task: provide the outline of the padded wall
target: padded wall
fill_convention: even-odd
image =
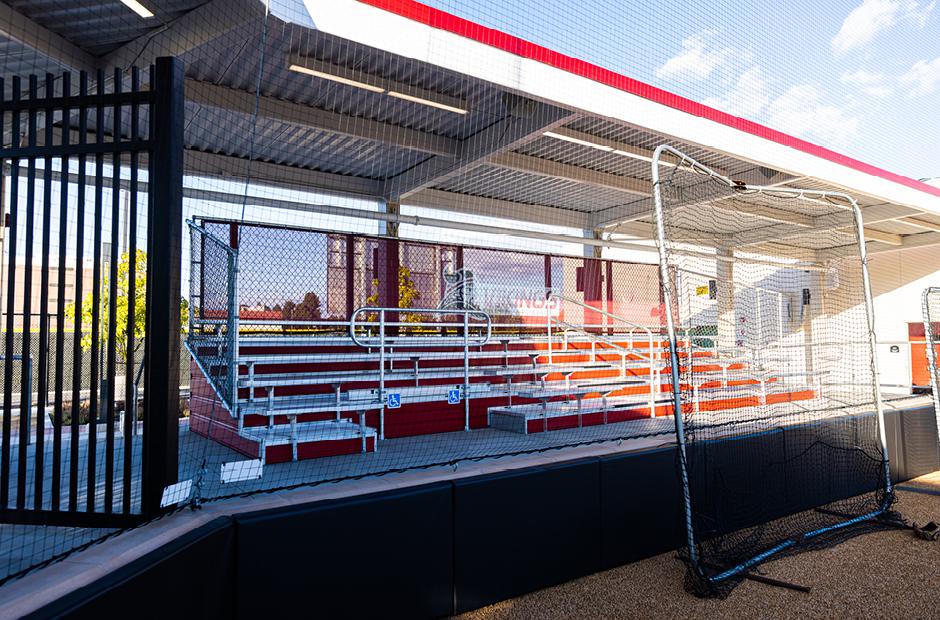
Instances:
[[[451,614],[453,593],[453,537],[452,495],[450,483],[439,483],[409,489],[310,504],[286,509],[275,509],[236,517],[237,541],[235,588],[238,593],[238,617],[251,619],[296,617],[343,618],[433,618]]]
[[[217,520],[38,611],[33,617],[107,618],[124,609],[144,618],[199,617],[213,618],[324,617],[430,618],[450,615],[677,548],[684,538],[679,491],[675,476],[675,447],[580,460],[357,497],[245,514]],[[886,412],[886,428],[895,480],[904,480],[940,469],[934,408]],[[804,493],[781,492],[773,512],[803,509],[808,501],[818,505],[849,495],[864,482],[849,476],[807,498]],[[772,435],[768,457],[787,453],[787,434],[825,432],[825,424],[790,428]],[[735,458],[717,442],[709,447],[716,459]],[[742,475],[759,471],[767,464],[741,466]],[[788,480],[791,491],[801,486],[801,480]],[[735,441],[760,441],[759,436]]]
[[[68,618],[96,620],[116,618],[166,619],[171,618],[232,618],[238,602],[234,588],[234,520],[230,517],[221,517],[191,532],[111,573],[108,577],[81,588],[37,611],[29,618]]]
[[[600,569],[601,512],[599,459],[589,459],[461,480],[454,482],[455,603],[459,613],[594,572]]]

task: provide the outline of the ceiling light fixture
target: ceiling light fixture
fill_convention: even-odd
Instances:
[[[546,132],[542,135],[549,137],[592,148],[607,152],[611,152],[615,150],[611,147],[610,147],[567,135],[553,132]]]
[[[292,71],[337,82],[343,84],[363,89],[371,92],[380,93],[386,92],[384,88],[346,78],[329,73],[319,71],[295,64],[291,64],[288,68]]]
[[[125,6],[129,8],[142,18],[150,18],[154,17],[154,14],[137,0],[120,0]]]
[[[394,91],[388,91],[387,93],[389,96],[429,106],[463,115],[467,114],[468,110],[461,108],[438,102]]]
[[[609,145],[596,143],[567,133],[558,133],[550,131],[542,135],[549,137],[592,148],[606,152],[646,162],[653,162],[652,155],[646,155],[638,147],[634,150],[624,150],[629,146],[624,144],[622,148],[615,148]],[[660,164],[664,166],[675,167],[676,164],[660,158]],[[571,131],[579,135],[589,135]]]

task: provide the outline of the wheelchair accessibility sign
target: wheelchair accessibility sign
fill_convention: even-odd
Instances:
[[[386,400],[386,407],[390,409],[401,408],[401,393],[388,393]]]
[[[461,400],[460,389],[449,389],[448,394],[447,400],[449,405],[459,404]]]

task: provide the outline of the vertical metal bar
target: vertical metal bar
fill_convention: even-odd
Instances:
[[[674,421],[678,446],[678,461],[681,483],[686,532],[686,542],[691,564],[696,570],[700,570],[692,519],[691,495],[689,485],[687,457],[683,416],[676,329],[675,321],[673,315],[671,280],[667,254],[660,174],[660,160],[663,152],[672,149],[661,144],[654,152],[652,164],[652,177],[654,192],[654,202],[661,282],[670,348],[671,379],[673,391]]]
[[[82,351],[83,329],[83,315],[85,210],[86,172],[87,159],[83,153],[78,158],[78,168],[76,188],[75,263],[75,307],[73,332],[72,389],[70,427],[69,497],[68,510],[73,512],[77,510],[78,494],[79,442],[83,356]],[[83,146],[87,140],[87,108],[81,104],[78,109],[79,114],[78,131],[78,143]],[[81,99],[88,95],[88,74],[83,70],[79,76],[79,95]]]
[[[229,395],[232,415],[238,416],[238,386],[239,364],[239,350],[238,333],[240,328],[239,318],[240,306],[238,302],[238,261],[237,248],[228,253],[228,305],[227,309],[228,321],[228,367],[227,371],[229,384]]]
[[[48,398],[49,346],[49,289],[52,192],[52,157],[46,154],[44,161],[42,213],[40,293],[39,311],[40,325],[38,359],[38,370],[36,414],[36,440],[34,460],[35,466],[34,489],[34,508],[39,511],[42,507],[44,472],[44,439],[46,407]],[[54,76],[50,73],[46,73],[44,96],[46,103],[43,109],[45,116],[45,146],[53,147],[53,111],[48,101],[54,97]]]
[[[160,501],[164,487],[176,482],[178,475],[178,440],[180,297],[184,105],[183,100],[183,71],[181,62],[172,58],[159,58],[151,71],[154,95],[149,136],[155,143],[150,159],[148,203],[148,246],[147,335],[145,339],[145,365],[146,379],[142,473],[142,509],[147,515],[160,511]]]
[[[87,511],[94,512],[96,504],[97,427],[100,390],[100,378],[101,293],[102,289],[101,272],[102,237],[103,181],[104,107],[100,102],[95,106],[96,120],[95,124],[96,144],[100,147],[95,154],[95,186],[94,201],[93,256],[91,330],[91,366],[90,401],[88,427],[87,498]],[[105,75],[103,69],[98,69],[96,90],[99,96],[104,95],[105,85]]]
[[[872,292],[868,268],[868,262],[863,217],[859,206],[855,199],[847,195],[837,195],[844,198],[851,203],[855,220],[855,230],[858,245],[865,303],[867,326],[869,334],[870,356],[870,363],[872,375],[872,395],[875,402],[883,462],[883,473],[886,493],[881,507],[882,511],[889,506],[893,498],[893,487],[890,474],[889,456],[886,438],[883,403],[880,385],[880,375],[877,360],[877,343]]]
[[[18,509],[25,508],[27,467],[27,450],[29,442],[32,407],[24,408],[23,403],[29,402],[31,395],[23,395],[22,390],[31,384],[31,362],[32,275],[35,187],[35,157],[29,157],[27,162],[26,235],[25,245],[23,303],[23,316],[24,322],[22,335],[21,393],[18,462],[17,498],[16,504]],[[37,139],[37,109],[35,105],[38,91],[38,77],[30,74],[28,87],[30,104],[27,123],[27,142],[29,147],[35,147]]]
[[[118,320],[117,315],[119,244],[120,244],[121,152],[116,150],[112,154],[111,212],[111,232],[107,300],[108,298],[106,361],[106,408],[105,413],[106,425],[104,512],[109,513],[113,511],[114,473],[114,460],[115,384],[117,376],[116,361]],[[112,141],[122,142],[122,110],[120,104],[115,104],[112,113]],[[115,68],[112,88],[115,95],[121,92],[123,76],[120,68]]]
[[[345,300],[346,304],[346,312],[347,320],[350,320],[354,310],[355,298],[354,280],[355,262],[355,236],[348,233],[345,237],[345,251],[346,263],[345,276],[346,296]]]
[[[15,346],[14,331],[16,257],[17,251],[19,172],[19,159],[14,157],[11,161],[10,184],[10,215],[9,240],[4,243],[8,258],[8,274],[5,293],[7,305],[6,314],[6,327],[4,347],[4,381],[2,439],[0,443],[0,508],[7,508],[9,504],[10,459],[11,455],[13,360]],[[20,111],[14,110],[11,115],[11,130],[12,148],[20,147]],[[12,79],[12,102],[19,102],[21,85],[19,76]],[[4,95],[2,79],[0,79],[0,100]],[[20,399],[22,403],[22,393]]]
[[[933,318],[930,308],[930,300],[932,296],[940,293],[940,288],[936,287],[930,287],[924,290],[922,298],[922,307],[925,331],[925,335],[926,353],[928,361],[928,369],[930,376],[930,384],[935,411],[935,421],[940,432],[940,388],[940,383],[938,380],[939,376],[937,366],[937,358],[935,346],[935,336],[933,332]]]
[[[51,510],[58,511],[60,507],[61,484],[62,438],[64,374],[66,263],[66,255],[68,223],[69,174],[69,157],[63,156],[60,160],[60,204],[58,222],[59,227],[57,272],[58,278],[57,284],[58,298],[56,312],[54,412],[53,458],[51,488],[52,497]],[[66,106],[62,111],[62,146],[68,145],[70,137],[70,111]],[[62,94],[65,98],[71,95],[70,72],[65,72],[62,76]],[[76,306],[76,313],[80,315],[80,309]]]
[[[465,431],[470,431],[469,380],[469,310],[465,309],[463,312],[463,321],[464,345],[463,350],[464,364],[464,395],[465,423]]]
[[[379,393],[380,415],[379,425],[380,427],[379,439],[384,440],[384,434],[385,426],[384,422],[385,416],[385,401],[386,397],[385,390],[385,364],[386,328],[385,324],[386,320],[385,310],[383,307],[379,312]]]
[[[139,153],[135,150],[130,153],[130,164],[129,207],[127,215],[127,238],[128,266],[126,343],[125,374],[125,406],[123,462],[122,512],[128,515],[131,511],[131,493],[133,438],[136,427],[137,405],[135,373],[135,352],[137,345],[135,337],[136,315],[136,300],[138,292],[136,288],[137,220],[138,177]],[[139,138],[139,103],[134,103],[131,108],[130,140],[135,143]],[[140,83],[139,68],[133,67],[131,75],[131,91],[136,93],[140,91]]]

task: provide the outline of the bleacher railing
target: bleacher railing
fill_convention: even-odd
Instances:
[[[492,325],[490,315],[483,311],[427,308],[388,308],[367,306],[355,310],[350,317],[349,326],[350,339],[358,346],[368,349],[377,348],[379,353],[379,391],[378,395],[380,423],[379,438],[384,440],[386,398],[385,379],[386,352],[391,346],[400,347],[423,347],[440,345],[439,336],[435,335],[432,343],[426,338],[405,340],[388,333],[388,329],[419,326],[424,327],[453,328],[455,324],[451,322],[432,323],[426,322],[417,323],[387,320],[387,315],[393,312],[396,316],[406,310],[409,315],[426,314],[441,316],[456,315],[462,317],[461,336],[463,351],[463,360],[464,382],[462,387],[465,418],[465,431],[470,431],[470,346],[484,346],[489,342],[492,334]],[[358,332],[367,327],[377,327],[377,336],[368,335],[363,339]],[[373,320],[358,321],[359,315],[365,315]],[[484,330],[471,338],[470,330]],[[471,316],[480,319],[482,323],[470,321]]]
[[[655,405],[659,371],[656,357],[653,331],[648,327],[637,324],[625,318],[598,308],[590,304],[561,295],[552,292],[548,297],[548,302],[555,301],[559,304],[569,303],[606,317],[628,328],[628,333],[630,340],[629,348],[623,347],[612,340],[590,332],[584,327],[580,327],[566,322],[552,316],[550,311],[546,310],[546,333],[548,342],[547,351],[549,365],[553,364],[553,326],[557,325],[563,328],[565,332],[575,331],[592,342],[592,350],[596,351],[595,344],[600,343],[610,349],[618,352],[621,356],[621,375],[626,376],[626,361],[628,356],[635,356],[648,361],[649,400],[650,416],[655,417]],[[639,352],[633,346],[633,334],[638,331],[645,333],[647,338],[648,347],[646,356]],[[616,325],[605,325],[604,328],[616,328]]]
[[[239,313],[237,301],[237,251],[226,242],[192,221],[187,221],[191,233],[190,272],[191,283],[190,292],[191,305],[189,331],[185,344],[195,362],[222,403],[233,416],[237,415],[238,395],[238,347]]]

